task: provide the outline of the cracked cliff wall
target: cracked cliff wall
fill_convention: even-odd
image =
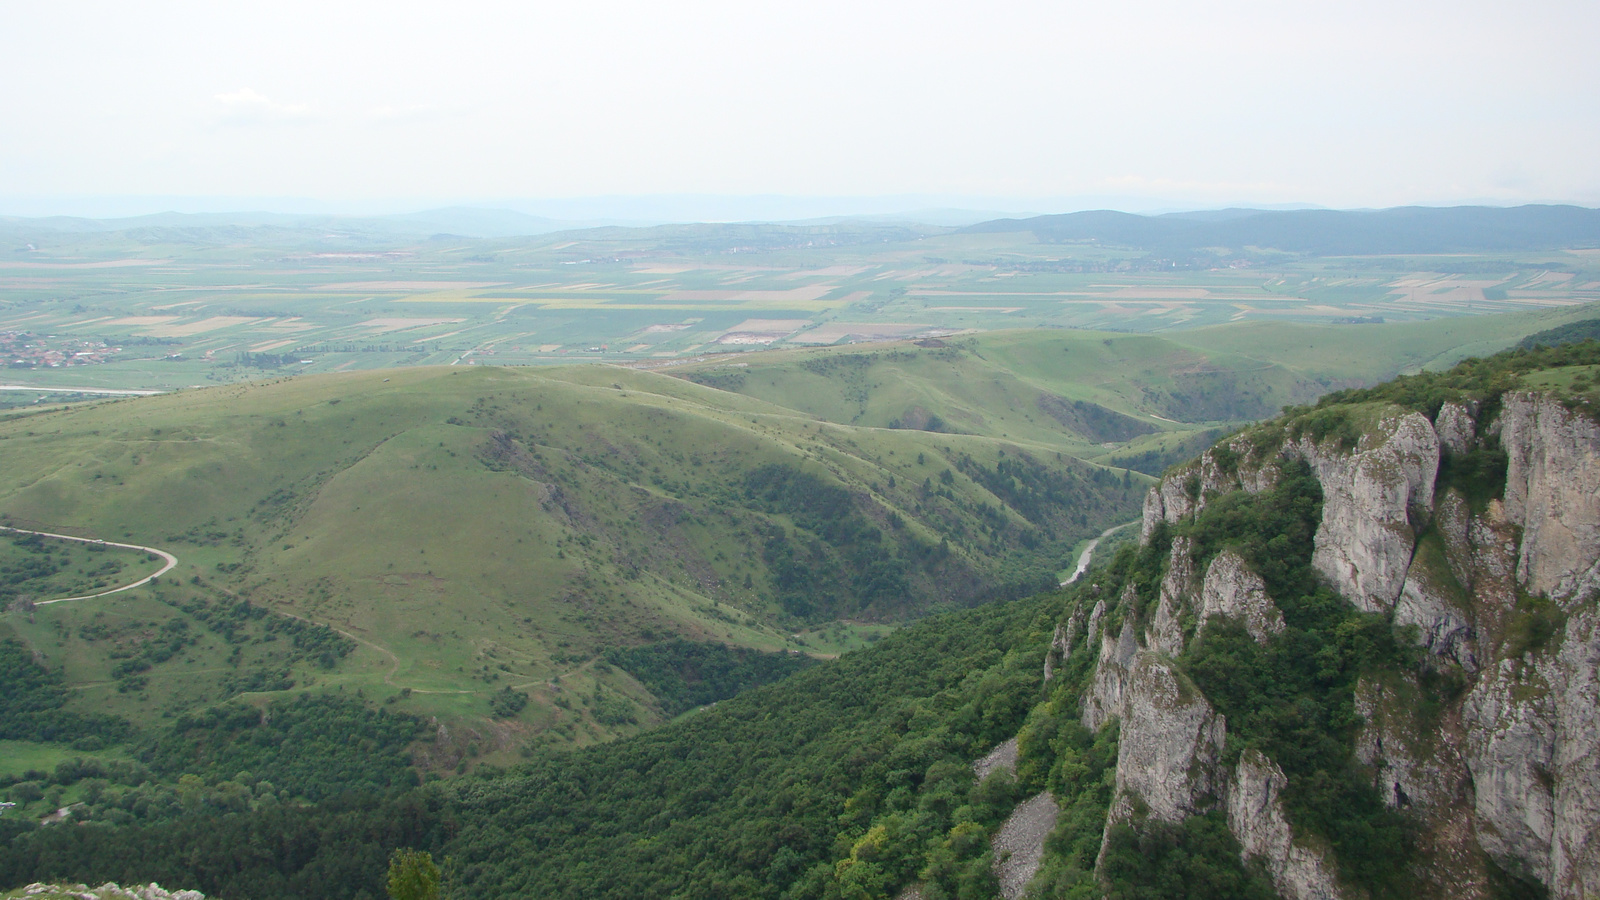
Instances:
[[[1147,547],[1161,525],[1181,526],[1231,490],[1258,493],[1274,485],[1277,458],[1303,460],[1315,474],[1323,499],[1311,559],[1315,570],[1358,610],[1382,616],[1415,638],[1422,656],[1414,671],[1360,682],[1355,697],[1361,725],[1354,752],[1381,800],[1411,820],[1420,850],[1414,871],[1424,896],[1491,897],[1496,869],[1543,885],[1561,900],[1600,895],[1600,611],[1600,425],[1544,393],[1505,393],[1487,422],[1476,403],[1444,403],[1434,418],[1396,407],[1363,410],[1359,436],[1314,437],[1281,427],[1275,443],[1262,447],[1260,434],[1236,436],[1151,489],[1144,507],[1142,541]],[[1175,662],[1193,636],[1217,618],[1238,621],[1257,642],[1268,642],[1285,629],[1283,615],[1244,559],[1224,549],[1201,570],[1191,541],[1175,537],[1160,587],[1140,619],[1133,587],[1062,624],[1056,650],[1064,656],[1081,635],[1099,648],[1099,659],[1083,701],[1083,723],[1092,729],[1120,717],[1122,734],[1109,826],[1146,816],[1169,822],[1212,809],[1224,809],[1244,856],[1262,861],[1281,895],[1295,898],[1354,897],[1321,835],[1294,833],[1281,801],[1289,780],[1274,761],[1252,749],[1225,765],[1227,724]],[[1469,497],[1442,476],[1449,463],[1497,444],[1506,453],[1504,497]]]

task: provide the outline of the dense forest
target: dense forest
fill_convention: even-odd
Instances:
[[[40,666],[22,642],[4,638],[0,643],[0,724],[0,739],[71,743],[79,743],[81,749],[91,749],[126,738],[132,732],[127,722],[110,716],[81,714],[63,710],[68,696],[59,673]]]
[[[896,633],[873,647],[733,698],[676,723],[624,741],[566,753],[552,752],[507,773],[485,768],[453,781],[338,793],[346,751],[381,773],[384,759],[400,760],[393,727],[378,719],[360,720],[346,706],[303,703],[320,724],[356,731],[354,742],[311,741],[312,756],[294,766],[331,775],[320,799],[309,789],[302,800],[229,806],[208,797],[244,786],[228,768],[263,764],[246,749],[282,740],[282,728],[248,724],[242,714],[197,721],[182,732],[182,753],[157,748],[152,762],[193,767],[186,773],[190,799],[157,821],[114,824],[108,816],[79,827],[37,827],[3,819],[9,838],[0,854],[0,883],[36,880],[157,880],[239,899],[296,896],[311,882],[329,898],[380,896],[385,859],[396,846],[413,846],[450,859],[446,881],[461,896],[624,897],[669,896],[778,897],[825,888],[823,874],[871,829],[874,819],[921,797],[937,815],[922,825],[942,844],[953,837],[947,822],[968,823],[951,845],[962,871],[981,880],[988,867],[974,856],[985,828],[1008,810],[1013,790],[1008,784],[974,785],[969,759],[1014,733],[1040,697],[1040,665],[1060,596],[1044,595],[934,618]]]
[[[799,654],[765,652],[713,643],[693,642],[678,639],[634,648],[608,650],[604,656],[606,662],[626,671],[647,688],[665,715],[674,716],[695,708],[731,698],[751,688],[778,681],[817,662],[814,658]]]

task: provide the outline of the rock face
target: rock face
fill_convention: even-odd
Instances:
[[[1419,722],[1418,710],[1421,690],[1415,677],[1407,677],[1396,684],[1364,679],[1357,685],[1355,708],[1364,721],[1356,742],[1356,757],[1372,770],[1380,798],[1392,808],[1443,808],[1466,796],[1470,777],[1461,753],[1459,731],[1451,722]]]
[[[1560,600],[1578,600],[1600,587],[1600,491],[1595,490],[1600,483],[1600,426],[1586,417],[1577,416],[1551,397],[1520,392],[1507,394],[1498,424],[1508,463],[1504,505],[1508,518],[1524,530],[1517,567],[1518,580],[1531,592]]]
[[[1191,516],[1195,509],[1195,500],[1189,494],[1185,483],[1172,479],[1164,479],[1159,484],[1151,489],[1144,502],[1141,529],[1141,542],[1148,542],[1159,522],[1175,523]]]
[[[1426,418],[1413,411],[1383,420],[1376,433],[1365,436],[1356,452],[1344,452],[1326,442],[1320,446],[1303,439],[1298,450],[1316,472],[1324,493],[1322,520],[1316,533],[1313,564],[1344,596],[1365,612],[1389,612],[1399,597],[1417,538],[1412,524],[1414,511],[1431,509],[1440,451],[1439,438]]]
[[[1468,405],[1455,402],[1445,402],[1434,420],[1434,427],[1444,452],[1462,454],[1469,452],[1477,446],[1477,404]]]
[[[1547,684],[1536,672],[1523,672],[1514,660],[1507,659],[1487,672],[1468,697],[1464,713],[1469,724],[1467,758],[1474,781],[1479,841],[1487,852],[1510,871],[1549,884],[1555,806],[1549,782],[1554,754],[1554,711]]]
[[[1264,863],[1277,891],[1288,900],[1335,900],[1341,896],[1325,850],[1296,844],[1279,796],[1288,781],[1281,769],[1256,750],[1248,750],[1242,755],[1234,773],[1227,807],[1229,827],[1238,839],[1245,859],[1258,858]]]
[[[1072,615],[1065,623],[1059,623],[1054,630],[1052,641],[1044,662],[1043,678],[1046,683],[1054,676],[1056,668],[1070,656],[1078,640],[1083,634],[1085,626],[1085,618],[1081,610]]]
[[[1430,544],[1420,548],[1407,572],[1400,596],[1394,608],[1394,621],[1397,626],[1415,625],[1424,646],[1433,653],[1457,663],[1470,673],[1478,670],[1478,659],[1470,605],[1453,573],[1449,570],[1446,557]]]
[[[1091,686],[1083,705],[1083,724],[1092,731],[1097,731],[1111,716],[1121,716],[1124,709],[1124,696],[1131,677],[1131,668],[1140,649],[1131,622],[1125,621],[1117,638],[1113,639],[1107,635],[1101,636],[1101,652]]]
[[[1551,885],[1556,896],[1589,898],[1600,895],[1600,615],[1593,606],[1568,620],[1566,639],[1552,661],[1554,672],[1555,739],[1552,763],[1554,780]]]
[[[1133,817],[1136,811],[1162,821],[1175,822],[1206,809],[1208,799],[1219,795],[1222,784],[1216,769],[1226,734],[1225,721],[1171,663],[1154,652],[1139,652],[1130,665],[1121,710],[1121,726],[1115,788],[1107,828]]]
[[[1249,570],[1245,561],[1234,552],[1225,550],[1215,557],[1208,568],[1201,592],[1201,617],[1203,623],[1219,616],[1242,621],[1249,633],[1259,642],[1264,643],[1286,628],[1281,612],[1266,594],[1265,585],[1260,576]]]
[[[1163,480],[1146,497],[1142,534],[1147,545],[1163,523],[1182,525],[1223,492],[1271,488],[1278,457],[1305,460],[1322,486],[1323,506],[1312,555],[1313,567],[1353,606],[1412,628],[1425,653],[1415,671],[1360,681],[1355,756],[1387,805],[1404,812],[1416,824],[1422,897],[1493,897],[1492,868],[1544,885],[1557,900],[1600,897],[1600,425],[1547,395],[1506,393],[1494,422],[1482,422],[1476,404],[1445,403],[1434,420],[1399,408],[1376,415],[1355,447],[1291,437],[1266,455],[1240,437]],[[1294,833],[1281,799],[1290,782],[1276,762],[1250,749],[1233,765],[1222,765],[1226,722],[1176,666],[1192,634],[1220,616],[1241,622],[1257,642],[1268,643],[1287,628],[1282,613],[1242,557],[1224,548],[1205,561],[1186,537],[1177,535],[1154,603],[1140,614],[1132,587],[1116,602],[1077,612],[1054,642],[1063,659],[1080,633],[1099,654],[1083,700],[1083,725],[1095,730],[1114,718],[1122,722],[1115,786],[1106,826],[1149,818],[1170,822],[1221,807],[1247,858],[1260,859],[1281,895],[1295,899],[1355,897],[1339,880],[1333,853],[1318,835]],[[1494,452],[1497,440],[1507,457],[1504,499],[1464,494],[1439,478],[1445,456]],[[1459,685],[1442,695],[1437,683]]]
[[[1174,538],[1167,572],[1161,584],[1159,602],[1146,635],[1146,644],[1152,649],[1175,657],[1183,650],[1185,641],[1181,615],[1194,588],[1195,577],[1191,541],[1184,537]]]

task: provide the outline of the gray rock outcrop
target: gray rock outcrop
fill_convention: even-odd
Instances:
[[[1244,560],[1236,553],[1226,550],[1214,557],[1207,570],[1201,592],[1201,617],[1203,623],[1220,616],[1241,621],[1257,642],[1264,643],[1284,630],[1285,625],[1281,611],[1266,594],[1265,585],[1260,576],[1250,570]]]
[[[1555,897],[1600,897],[1600,613],[1592,605],[1567,621],[1565,639],[1552,661],[1555,715],[1555,735],[1552,765],[1554,778],[1551,888]]]
[[[1449,567],[1447,557],[1426,543],[1415,553],[1394,609],[1394,623],[1398,626],[1415,625],[1422,645],[1435,655],[1455,662],[1468,672],[1474,672],[1479,668],[1470,601]]]
[[[1102,634],[1099,659],[1083,704],[1082,722],[1090,731],[1098,731],[1111,717],[1122,715],[1124,708],[1124,696],[1131,677],[1131,669],[1140,650],[1131,621],[1125,620],[1117,639]]]
[[[1517,568],[1519,582],[1531,593],[1566,601],[1577,601],[1600,589],[1600,466],[1600,427],[1590,417],[1575,414],[1551,396],[1515,391],[1505,396],[1503,410],[1496,423],[1508,460],[1505,502],[1506,517],[1523,529]]]
[[[1428,896],[1472,898],[1493,896],[1490,862],[1517,877],[1539,882],[1558,900],[1600,895],[1600,423],[1546,394],[1506,393],[1492,423],[1475,403],[1445,402],[1434,419],[1401,409],[1379,415],[1353,449],[1335,440],[1288,439],[1272,454],[1239,437],[1162,480],[1146,497],[1142,534],[1147,543],[1161,523],[1182,524],[1228,490],[1263,491],[1275,482],[1278,456],[1306,461],[1321,485],[1323,501],[1312,550],[1312,566],[1343,596],[1362,611],[1390,615],[1395,626],[1412,626],[1427,654],[1414,670],[1361,680],[1355,700],[1362,721],[1354,751],[1385,803],[1412,816],[1422,852],[1415,871]],[[1351,896],[1338,880],[1331,850],[1315,835],[1297,834],[1284,814],[1282,795],[1289,781],[1272,760],[1249,750],[1230,768],[1219,763],[1227,723],[1174,665],[1188,643],[1184,626],[1203,628],[1218,616],[1240,620],[1258,642],[1269,642],[1288,627],[1261,579],[1240,556],[1224,548],[1199,574],[1192,542],[1176,535],[1155,603],[1136,628],[1132,588],[1116,604],[1097,603],[1084,630],[1100,654],[1083,701],[1083,723],[1093,730],[1118,717],[1122,728],[1113,798],[1106,825],[1149,818],[1175,822],[1221,802],[1246,858],[1260,858],[1281,894],[1295,899]],[[1439,478],[1444,457],[1494,450],[1497,440],[1507,456],[1504,498],[1465,495]],[[1459,684],[1444,696],[1426,697],[1432,684]],[[1120,623],[1116,634],[1100,633],[1106,619]]]
[[[1484,677],[1468,696],[1463,710],[1468,728],[1466,755],[1474,782],[1479,843],[1504,869],[1549,884],[1554,823],[1554,805],[1550,782],[1554,752],[1554,711],[1547,684],[1537,672],[1524,670],[1515,660],[1505,659],[1484,673]]]
[[[1146,633],[1146,645],[1151,649],[1173,656],[1182,652],[1185,642],[1181,618],[1182,612],[1194,590],[1195,575],[1192,554],[1192,541],[1184,536],[1173,540],[1167,571],[1161,583],[1158,604]]]
[[[1318,445],[1304,438],[1297,450],[1313,466],[1323,490],[1323,511],[1316,537],[1312,563],[1348,599],[1365,612],[1389,612],[1399,597],[1417,538],[1412,519],[1415,511],[1431,509],[1439,458],[1439,438],[1426,418],[1410,411],[1383,419],[1376,432],[1364,436],[1358,449],[1347,453],[1330,440]]]
[[[1151,488],[1144,502],[1141,525],[1141,542],[1148,542],[1160,522],[1175,523],[1190,517],[1195,509],[1195,500],[1189,495],[1187,486],[1179,480],[1168,478]]]
[[[1440,442],[1442,451],[1448,453],[1465,454],[1477,446],[1476,404],[1466,404],[1450,401],[1443,404],[1433,423]]]
[[[1341,896],[1327,849],[1297,842],[1285,815],[1280,795],[1288,781],[1281,769],[1253,748],[1244,752],[1234,772],[1228,796],[1227,814],[1230,829],[1239,841],[1244,858],[1262,860],[1277,890],[1287,900],[1338,900]]]
[[[1205,799],[1221,796],[1223,784],[1216,769],[1226,734],[1225,720],[1170,662],[1154,652],[1139,652],[1130,666],[1120,715],[1121,723],[1115,786],[1107,828],[1142,813],[1160,821],[1177,822],[1206,808]]]

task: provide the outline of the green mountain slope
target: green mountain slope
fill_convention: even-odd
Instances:
[[[758,398],[838,423],[881,427],[928,428],[930,415],[939,415],[935,429],[1089,447],[1108,441],[1128,441],[1139,427],[1118,417],[1132,417],[1155,429],[1269,417],[1284,405],[1302,403],[1338,388],[1365,385],[1425,369],[1445,368],[1466,357],[1485,355],[1512,347],[1521,337],[1596,316],[1591,307],[1570,307],[1501,315],[1453,317],[1422,322],[1357,325],[1308,325],[1274,322],[1244,322],[1151,335],[1054,329],[1006,331],[904,344],[763,353],[735,360],[724,358],[672,369],[672,373],[709,386]],[[1091,403],[1105,410],[1073,412],[1074,403]]]
[[[758,399],[837,424],[980,435],[1060,450],[1099,462],[1154,474],[1203,450],[1225,428],[1271,416],[1285,406],[1306,403],[1332,390],[1368,385],[1403,374],[1447,367],[1469,356],[1499,352],[1529,334],[1593,317],[1594,310],[1584,307],[1391,324],[1323,325],[1247,322],[1152,335],[1048,329],[996,332],[915,343],[767,353],[673,368],[671,374],[728,392]]]
[[[457,779],[448,790],[426,789],[399,796],[370,794],[311,806],[279,806],[227,813],[211,801],[182,819],[127,819],[122,827],[18,830],[0,853],[0,879],[17,881],[47,870],[65,878],[136,879],[191,884],[211,895],[246,898],[291,896],[318,878],[317,895],[336,899],[376,893],[389,848],[405,843],[457,859],[453,889],[484,897],[777,897],[810,870],[851,851],[840,832],[859,838],[875,817],[925,796],[936,799],[918,828],[943,832],[953,814],[991,825],[1013,796],[1009,785],[976,786],[967,760],[1017,730],[1039,695],[1040,667],[1060,597],[1044,596],[944,615],[903,629],[869,650],[847,655],[643,735],[601,747],[543,756],[518,771]],[[245,845],[285,849],[240,857],[236,849]],[[971,798],[982,808],[958,812]]]
[[[1228,352],[1201,352],[1162,337],[1088,332],[1023,331],[884,348],[771,353],[736,363],[709,363],[676,371],[697,382],[794,408],[833,422],[881,427],[969,433],[1092,450],[1107,442],[1122,443],[1178,424],[1255,419],[1298,397],[1316,396],[1311,385],[1303,385],[1284,367]]]
[[[12,417],[0,422],[0,514],[8,525],[121,540],[168,549],[181,563],[159,586],[106,599],[38,608],[31,623],[11,615],[7,623],[84,687],[73,704],[142,721],[227,697],[230,688],[191,673],[221,669],[235,686],[352,688],[387,693],[409,687],[403,709],[469,723],[432,762],[452,766],[471,748],[502,755],[532,741],[589,742],[659,718],[651,694],[622,671],[593,664],[600,652],[679,636],[771,650],[824,651],[797,632],[833,620],[892,622],[1050,584],[1075,543],[1135,514],[1146,480],[1042,448],[986,437],[836,426],[765,402],[649,373],[599,367],[562,370],[463,368],[278,380]],[[247,642],[237,654],[203,640],[126,680],[106,653],[136,651],[172,616],[202,637],[211,629],[187,608],[241,601],[341,630],[355,647],[333,667]],[[491,717],[489,699],[508,686],[535,701],[508,720]],[[116,618],[121,643],[80,637],[96,615]],[[631,713],[601,713],[598,698],[613,698]]]

